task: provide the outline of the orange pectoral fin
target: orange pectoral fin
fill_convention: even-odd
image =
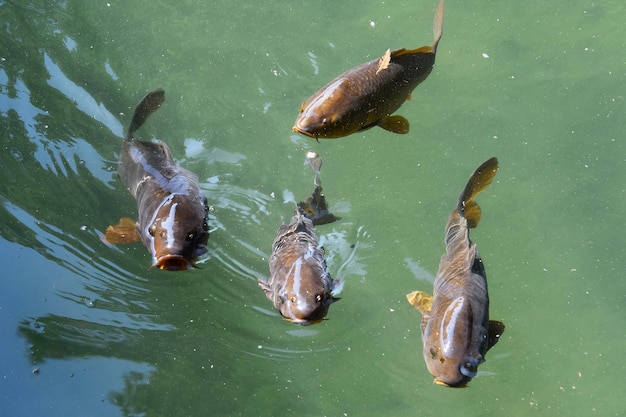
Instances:
[[[423,314],[429,312],[432,308],[433,297],[425,292],[419,291],[414,291],[406,295],[407,301],[414,307]]]
[[[136,222],[128,217],[122,217],[116,226],[111,225],[107,228],[104,235],[105,242],[111,244],[121,244],[130,243],[141,240],[136,228]]]
[[[378,126],[384,129],[394,133],[401,134],[405,134],[409,132],[409,123],[407,119],[402,116],[398,115],[393,115],[395,116],[390,116],[382,120],[378,124]]]

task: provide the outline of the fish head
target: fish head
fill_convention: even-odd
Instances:
[[[428,370],[435,379],[435,383],[451,387],[464,387],[477,373],[477,368],[484,360],[484,354],[486,349],[487,337],[486,331],[480,331],[481,326],[475,326],[475,320],[469,300],[465,297],[461,296],[452,300],[439,315],[438,306],[433,306],[430,319],[423,334],[424,348],[423,354]]]
[[[337,138],[345,136],[360,130],[367,115],[359,109],[359,103],[354,102],[349,79],[340,77],[327,85],[317,92],[300,106],[300,111],[293,127],[293,131],[315,139],[322,138]]]
[[[195,268],[193,260],[207,252],[207,244],[209,236],[209,230],[207,218],[208,212],[208,207],[206,203],[206,198],[202,197],[202,204],[197,204],[197,201],[189,201],[192,197],[188,195],[172,194],[166,198],[158,208],[151,223],[147,227],[148,246],[153,255],[154,261],[153,265],[163,270],[177,271]]]
[[[309,325],[321,322],[327,315],[330,305],[339,299],[332,296],[331,292],[323,289],[317,291],[295,292],[286,292],[279,295],[279,310],[286,319],[294,323],[302,325]]]
[[[318,323],[325,318],[332,303],[339,299],[332,296],[332,281],[325,271],[322,264],[305,256],[299,257],[293,262],[285,279],[277,290],[275,306],[288,321],[302,325],[308,325]]]

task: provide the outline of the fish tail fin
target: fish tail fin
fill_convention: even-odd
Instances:
[[[437,47],[440,40],[443,32],[444,12],[444,0],[440,0],[436,10],[433,27],[434,39],[432,46],[433,51],[436,52]]]
[[[128,138],[132,138],[135,132],[140,128],[150,115],[156,111],[161,106],[165,99],[165,94],[163,89],[159,88],[150,92],[145,96],[142,99],[135,109],[133,117],[128,129],[127,136]]]
[[[321,172],[322,161],[321,157],[317,153],[313,151],[308,151],[306,155],[306,163],[309,164],[315,173],[314,184],[316,187],[321,186],[321,181],[319,176],[320,170]]]
[[[474,200],[476,196],[490,185],[498,170],[498,161],[496,157],[492,157],[475,170],[462,193],[460,194],[458,204],[458,210],[466,219],[469,228],[475,228],[479,223],[481,215],[481,210],[479,206]]]
[[[310,219],[314,225],[318,225],[331,223],[340,219],[329,211],[325,196],[322,191],[321,181],[319,175],[322,164],[322,159],[315,151],[308,151],[306,157],[306,161],[311,167],[315,173],[314,183],[315,189],[312,195],[307,200],[299,202],[297,206],[299,212]]]

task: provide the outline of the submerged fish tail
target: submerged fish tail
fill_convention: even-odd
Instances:
[[[311,167],[315,173],[314,185],[317,187],[321,185],[321,181],[319,176],[320,170],[321,172],[322,161],[321,157],[317,153],[313,151],[308,151],[306,155],[306,161]]]
[[[474,200],[476,196],[490,185],[498,170],[498,161],[496,157],[492,157],[481,165],[472,175],[462,193],[460,194],[457,208],[461,214],[465,217],[469,228],[475,228],[480,220],[481,214],[481,210],[479,206]]]
[[[436,52],[437,47],[442,35],[443,30],[444,12],[444,0],[440,0],[436,10],[433,27],[434,39],[432,46],[433,51]]]
[[[340,218],[331,213],[330,213],[321,184],[319,174],[322,164],[322,158],[314,151],[307,152],[306,161],[311,167],[315,173],[314,183],[315,187],[313,194],[304,201],[299,202],[297,205],[297,211],[301,214],[311,219],[314,225],[318,225],[332,223]]]
[[[163,89],[159,88],[148,93],[140,102],[136,107],[134,113],[133,118],[129,126],[127,136],[129,139],[133,137],[135,132],[140,128],[150,115],[156,111],[162,104],[165,98],[165,94]]]

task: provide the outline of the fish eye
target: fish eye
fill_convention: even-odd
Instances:
[[[202,226],[203,230],[204,232],[205,230],[205,232],[209,230],[209,226],[207,222],[205,221]]]
[[[152,225],[148,230],[148,232],[150,236],[154,237],[156,229],[156,225]]]
[[[435,349],[431,347],[429,352],[431,356],[431,359],[435,359],[436,357],[436,351]]]
[[[316,302],[320,303],[322,300],[322,296],[321,294],[317,294],[315,298]]]
[[[188,241],[190,241],[194,240],[195,235],[192,231],[192,233],[188,233],[186,237],[187,242]]]
[[[296,296],[291,296],[290,298],[290,302],[292,303],[296,303]]]

